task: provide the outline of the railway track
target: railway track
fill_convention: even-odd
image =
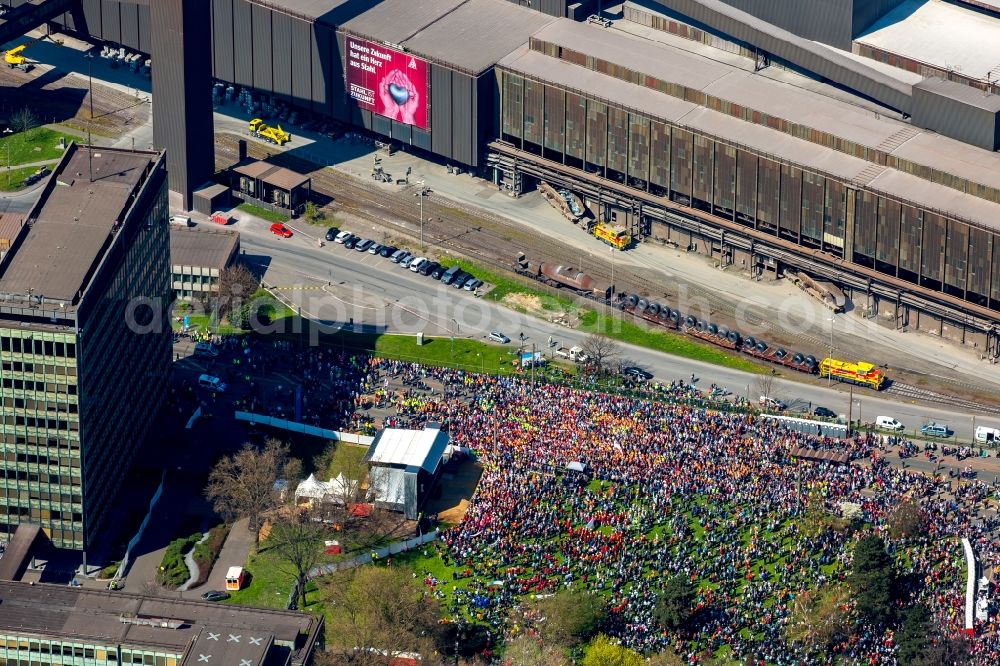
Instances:
[[[612,283],[611,261],[601,256],[568,247],[563,243],[486,210],[454,201],[431,197],[424,200],[423,233],[427,245],[459,255],[505,273],[513,273],[513,262],[518,251],[530,249],[531,255],[568,266],[579,266],[582,257],[586,257],[586,272],[601,281]],[[273,153],[265,144],[248,141],[248,156],[263,159],[308,175],[313,179],[313,191],[332,197],[332,208],[373,221],[410,243],[419,234],[420,216],[413,200],[415,185],[389,192],[375,182],[351,176],[286,152]],[[704,304],[697,317],[732,328],[755,327],[754,335],[761,340],[763,330],[770,345],[805,351],[827,349],[828,339],[806,333],[789,334],[774,321],[773,312],[765,312],[762,306],[741,307],[698,285],[652,277],[655,268],[615,264],[613,281],[618,292],[634,293],[674,307],[682,306],[680,295],[682,288],[688,302]],[[1000,408],[894,381],[886,392],[900,398],[925,401],[1000,414]],[[223,169],[236,162],[238,134],[221,133],[216,135],[216,168]],[[990,388],[941,377],[934,378],[966,392],[990,393]],[[595,302],[571,291],[547,287],[551,292],[574,297],[579,302]],[[909,372],[897,363],[892,365],[898,371]]]

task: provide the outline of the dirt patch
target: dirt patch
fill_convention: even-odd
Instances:
[[[428,504],[427,510],[429,514],[437,514],[440,521],[448,523],[458,523],[464,516],[469,506],[471,498],[483,472],[482,465],[477,462],[465,461],[451,479],[442,477],[440,482],[441,496]]]
[[[566,310],[558,306],[551,308],[546,308],[540,297],[531,294],[517,293],[508,293],[499,301],[514,310],[535,316],[555,324],[571,327],[576,327],[580,324],[578,313],[574,310]]]

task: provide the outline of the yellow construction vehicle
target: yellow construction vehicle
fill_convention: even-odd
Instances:
[[[16,68],[27,69],[34,65],[22,53],[31,45],[48,37],[44,35],[43,36],[35,38],[4,52],[4,62],[11,68]]]
[[[249,127],[249,133],[264,140],[281,146],[290,141],[290,135],[284,131],[280,126],[270,126],[264,123],[262,119],[257,118],[250,120]]]
[[[631,242],[631,236],[625,227],[604,222],[599,222],[591,226],[589,230],[595,237],[613,247],[620,250],[624,250]]]

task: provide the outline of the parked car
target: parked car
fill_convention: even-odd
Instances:
[[[202,599],[208,601],[220,601],[225,600],[230,598],[230,594],[226,592],[222,591],[215,590],[211,590],[206,592],[201,595]]]
[[[483,281],[477,278],[475,278],[465,283],[463,288],[468,291],[473,291],[483,284]]]
[[[365,252],[373,245],[373,241],[366,239],[361,239],[356,245],[354,249],[359,252]]]
[[[630,366],[622,369],[622,374],[628,377],[642,381],[647,381],[653,378],[653,375],[647,371],[638,367]]]
[[[220,378],[206,374],[199,375],[198,383],[200,387],[210,390],[219,392],[221,393],[226,391],[227,386]]]
[[[392,256],[398,250],[394,246],[386,245],[381,247],[378,254],[384,258],[388,258]]]
[[[468,273],[461,270],[458,274],[456,274],[451,284],[455,289],[461,289],[465,282],[469,280],[472,276]]]
[[[759,399],[759,403],[763,408],[779,411],[786,409],[786,406],[783,402],[772,397],[762,395]]]
[[[441,265],[436,262],[429,261],[418,271],[421,275],[425,276],[429,276]]]
[[[334,242],[340,244],[344,244],[347,240],[353,236],[353,234],[347,231],[341,231],[337,233],[334,239]]]
[[[210,342],[197,342],[194,348],[194,355],[207,358],[214,358],[218,356],[218,352]]]
[[[453,266],[445,270],[440,279],[442,283],[447,285],[452,283],[452,282],[456,276],[461,270],[459,266]]]
[[[418,257],[411,261],[409,268],[413,272],[419,272],[419,270],[429,263],[428,259],[424,257]]]
[[[335,241],[340,232],[337,227],[330,227],[325,234],[325,239],[328,241]]]
[[[893,417],[887,416],[876,416],[875,423],[877,427],[894,431],[904,431],[904,425]]]
[[[495,342],[502,344],[506,344],[510,342],[510,339],[506,335],[501,332],[493,331],[488,335],[488,339]]]
[[[270,225],[270,232],[283,238],[289,238],[293,236],[292,231],[287,228],[284,224],[280,223],[274,223]]]
[[[360,237],[352,235],[352,236],[345,240],[343,244],[345,248],[350,249],[354,249],[358,243],[362,240]]]
[[[817,406],[814,410],[814,415],[821,418],[837,418],[837,413],[830,409],[822,406]]]
[[[368,249],[368,253],[373,255],[377,255],[380,251],[383,246],[379,243],[373,243],[371,247]]]
[[[441,280],[443,275],[447,272],[448,268],[440,265],[430,272],[430,277],[435,280]]]
[[[921,435],[946,438],[944,437],[950,437],[952,433],[950,429],[946,426],[932,421],[932,422],[922,425],[920,429]]]
[[[413,261],[417,259],[417,257],[411,253],[407,253],[407,255],[403,257],[399,263],[399,265],[405,269],[409,267]]]

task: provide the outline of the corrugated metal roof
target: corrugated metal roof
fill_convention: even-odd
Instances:
[[[286,168],[277,166],[263,161],[248,160],[248,161],[237,164],[232,167],[232,171],[248,177],[259,179],[270,185],[287,190],[291,190],[304,185],[309,181],[310,177],[298,173]]]
[[[467,0],[445,16],[424,28],[405,41],[404,45],[411,51],[478,73],[490,68],[501,58],[527,41],[531,34],[554,21],[553,17],[512,4],[495,0]]]
[[[695,104],[673,97],[552,58],[526,48],[521,48],[500,61],[499,66],[540,80],[557,81],[566,86],[595,98],[614,102],[659,119],[676,121],[687,113],[697,108]]]
[[[36,205],[37,217],[20,245],[14,250],[0,276],[0,292],[40,296],[50,299],[72,302],[78,293],[85,290],[92,267],[100,261],[102,252],[111,239],[112,229],[131,203],[130,197],[156,159],[156,155],[109,149],[93,149],[93,183],[89,176],[88,147],[76,147],[62,168],[49,177],[59,182]]]
[[[366,457],[369,462],[384,465],[396,465],[408,467],[421,467],[429,473],[434,473],[439,465],[448,443],[448,435],[436,428],[426,428],[422,430],[413,430],[388,428],[381,431],[374,440]]]
[[[421,0],[417,2],[410,0],[383,0],[374,4],[370,9],[347,21],[342,25],[343,29],[357,36],[381,42],[400,45],[421,30],[462,4],[466,0]],[[470,43],[470,52],[476,46]]]
[[[765,126],[749,123],[741,119],[671,97],[667,95],[522,48],[501,61],[500,67],[542,80],[554,81],[598,99],[604,100],[719,138],[780,160],[831,175],[847,182],[853,182],[874,163],[793,136]],[[889,195],[932,209],[948,211],[953,215],[993,228],[1000,228],[1000,205],[918,177],[891,169],[885,169],[879,176],[868,180],[869,173],[859,184],[871,186]],[[917,147],[930,140],[938,145],[920,151],[910,147],[907,152],[915,154],[922,162],[943,169],[947,166],[935,155],[947,153],[953,156],[955,169],[975,174],[975,165],[962,161],[962,155],[973,156],[985,164],[1000,162],[1000,156],[938,135],[922,133],[902,144],[893,154],[898,153],[918,140]],[[1000,171],[994,170],[987,178],[1000,181]],[[899,128],[911,126],[899,123]]]
[[[989,93],[958,82],[952,81],[937,77],[930,77],[913,86],[916,89],[920,89],[946,97],[954,99],[968,105],[994,114],[1000,112],[1000,95]]]
[[[1000,66],[1000,19],[977,10],[938,0],[905,0],[897,7],[883,16],[861,35],[855,38],[855,42],[868,45],[938,67],[952,70],[975,79],[985,80],[991,70]]]

